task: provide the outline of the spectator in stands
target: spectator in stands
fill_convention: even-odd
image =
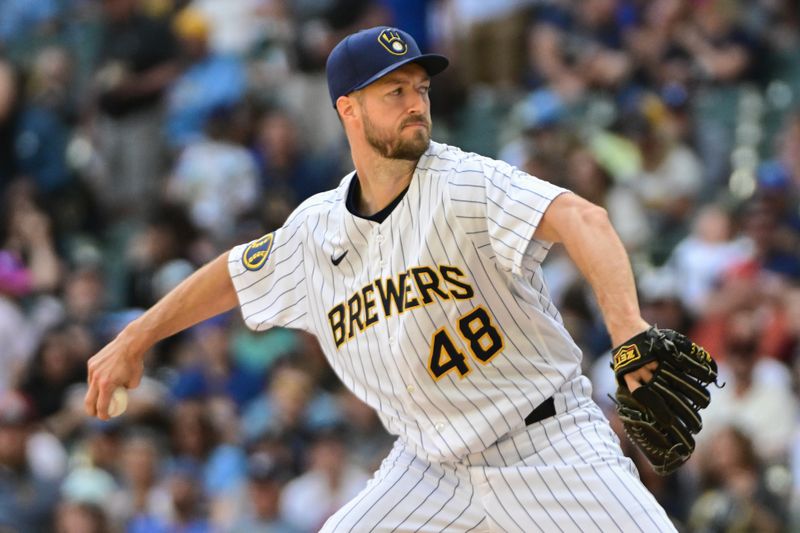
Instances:
[[[786,117],[776,138],[776,143],[775,151],[776,159],[784,168],[789,175],[794,189],[800,189],[800,148],[800,111],[796,110]]]
[[[247,503],[243,514],[236,522],[231,529],[231,533],[252,533],[259,532],[282,533],[297,533],[297,530],[290,526],[282,517],[280,511],[280,502],[283,488],[290,476],[290,471],[265,453],[254,454],[249,460],[248,467],[248,480],[246,488]]]
[[[767,209],[775,213],[781,228],[782,241],[787,248],[796,247],[800,241],[800,215],[797,211],[796,206],[798,202],[798,186],[800,182],[795,182],[786,163],[782,160],[772,159],[760,163],[756,170],[756,190],[754,194],[762,201]]]
[[[508,0],[489,2],[470,0],[452,0],[449,7],[452,23],[457,35],[455,53],[458,59],[457,64],[462,73],[462,83],[468,86],[483,85],[510,91],[517,89],[522,72],[525,59],[524,50],[519,44],[524,40],[525,28],[528,17],[529,2],[525,0]]]
[[[8,295],[4,294],[0,287],[0,344],[3,348],[0,352],[0,367],[4,368],[0,376],[0,396],[19,385],[28,362],[35,352],[38,337],[29,322],[25,314],[16,301]],[[3,259],[0,255],[0,277],[3,276]]]
[[[61,280],[61,268],[60,259],[55,249],[50,217],[38,207],[31,185],[24,181],[18,181],[6,193],[6,200],[3,211],[0,215],[3,219],[3,232],[0,236],[0,253],[3,257],[4,269],[0,275],[0,288],[4,292],[20,296],[34,293],[55,291]]]
[[[639,13],[640,23],[630,28],[626,38],[628,49],[636,66],[638,76],[642,77],[647,85],[659,88],[672,84],[685,87],[690,77],[690,69],[684,57],[676,57],[672,50],[672,42],[673,36],[685,17],[687,6],[682,0],[654,0],[644,5]]]
[[[364,486],[369,476],[366,472],[352,464],[348,457],[341,426],[332,426],[314,434],[314,440],[308,453],[309,459],[309,468],[304,474],[288,483],[285,489],[281,505],[281,509],[286,521],[299,530],[306,532],[318,531],[328,518],[342,506],[358,494]],[[314,502],[314,506],[309,506],[307,502]]]
[[[86,380],[85,355],[91,352],[94,348],[87,332],[79,326],[70,326],[64,325],[46,333],[38,350],[28,365],[20,388],[32,401],[38,417],[45,418],[55,414],[62,409],[69,388]]]
[[[724,427],[717,430],[710,441],[710,446],[699,455],[701,472],[700,483],[702,493],[691,509],[689,525],[692,531],[742,531],[775,532],[784,531],[787,515],[787,510],[781,494],[774,491],[765,479],[763,463],[759,459],[752,441],[745,433],[731,427]]]
[[[730,267],[722,276],[707,299],[703,314],[697,324],[696,341],[712,353],[724,355],[725,347],[720,343],[724,338],[729,317],[737,311],[758,309],[771,320],[776,314],[775,307],[786,284],[800,279],[800,258],[788,245],[786,235],[792,233],[779,219],[779,214],[771,210],[768,204],[757,196],[750,199],[743,208],[742,221],[742,232],[747,239],[749,253]],[[763,343],[758,344],[762,352],[775,356],[774,347],[767,349]],[[772,328],[762,323],[761,330],[771,332]]]
[[[158,272],[172,261],[178,259],[191,259],[190,250],[197,237],[198,231],[183,208],[172,204],[164,203],[150,208],[151,214],[143,220],[143,226],[131,237],[127,247],[126,257],[127,277],[124,281],[125,287],[124,302],[131,307],[146,308],[157,301],[157,290],[155,279]]]
[[[784,316],[784,324],[787,343],[781,359],[794,369],[795,373],[800,369],[800,285],[792,284],[787,287],[783,292],[782,297],[782,309]],[[794,380],[798,380],[798,375],[796,375]]]
[[[685,234],[688,215],[693,212],[703,181],[701,162],[695,153],[678,138],[673,116],[662,100],[652,93],[642,97],[633,116],[623,116],[624,129],[636,143],[641,155],[641,169],[635,177],[634,187],[645,207],[654,230],[661,236],[660,241],[665,241],[671,233],[674,245],[675,237]]]
[[[109,525],[108,520],[102,508],[96,505],[88,503],[70,502],[66,502],[59,505],[56,515],[55,525],[54,529],[55,533],[109,533],[113,531]]]
[[[754,60],[759,46],[757,40],[742,27],[737,16],[738,3],[727,0],[705,0],[690,4],[688,16],[674,33],[675,45],[690,56],[697,69],[697,75],[700,79],[721,82],[754,78],[757,64]]]
[[[37,474],[28,458],[28,445],[33,432],[34,415],[26,398],[12,391],[0,395],[0,530],[21,531],[46,531],[52,522],[52,513],[58,498],[58,483]]]
[[[101,342],[106,334],[108,306],[109,302],[106,286],[107,282],[99,268],[91,266],[75,268],[65,278],[62,298],[67,319],[72,323],[78,324],[86,328],[91,334],[94,339]]]
[[[726,426],[732,425],[740,429],[753,443],[756,455],[764,461],[776,462],[785,460],[793,433],[793,429],[798,413],[798,402],[792,392],[788,371],[779,363],[762,357],[758,349],[760,331],[757,321],[751,312],[739,312],[731,318],[726,336],[725,362],[721,364],[720,372],[727,383],[725,387],[711,390],[711,404],[703,412],[703,431],[697,435],[698,446],[710,446],[717,431]]]
[[[535,23],[530,30],[528,46],[536,85],[548,85],[565,101],[572,102],[584,96],[586,91],[594,88],[616,90],[624,86],[632,71],[633,64],[629,53],[625,48],[625,32],[633,25],[634,19],[629,10],[619,9],[621,2],[617,0],[591,0],[579,3],[544,5],[536,12]]]
[[[135,522],[143,517],[150,517],[164,522],[169,519],[171,508],[169,504],[170,495],[167,487],[161,482],[162,466],[161,451],[154,436],[147,433],[134,434],[124,438],[121,452],[120,489],[111,498],[110,510],[112,518],[117,525],[124,527],[130,522]]]
[[[286,8],[269,0],[228,0],[224,2],[219,2],[215,0],[195,0],[190,4],[199,11],[209,20],[211,29],[210,36],[210,45],[215,53],[236,55],[242,57],[247,57],[263,40],[266,34],[276,29],[270,26],[275,25],[274,14]]]
[[[606,208],[610,218],[628,252],[635,252],[651,241],[652,230],[638,199],[632,190],[624,185],[616,184],[610,173],[602,166],[589,148],[577,146],[569,155],[565,186],[586,199]]]
[[[749,248],[744,239],[734,239],[733,222],[729,213],[720,205],[710,204],[700,209],[694,219],[691,233],[678,243],[667,262],[668,267],[680,281],[679,286],[681,302],[697,317],[705,312],[709,297],[725,273],[735,264],[740,262],[747,256]]]
[[[234,401],[236,409],[240,410],[257,396],[262,390],[266,381],[266,376],[263,370],[240,364],[230,354],[230,334],[229,321],[225,316],[205,322],[193,328],[185,345],[180,350],[184,355],[179,363],[170,394],[178,400],[197,398],[207,398],[218,395]]]
[[[161,100],[165,90],[173,81],[178,71],[177,49],[173,35],[164,20],[153,19],[139,13],[137,0],[103,0],[102,41],[94,82],[100,114],[96,139],[106,165],[106,172],[98,186],[97,192],[109,215],[115,218],[141,212],[149,200],[157,195],[164,166],[161,130]]]
[[[12,65],[5,61],[0,61],[0,192],[4,191],[6,186],[17,176],[17,163],[15,155],[15,143],[18,119],[20,108],[18,101],[17,75]]]
[[[167,197],[186,208],[195,226],[205,231],[221,245],[231,242],[238,218],[256,207],[261,189],[255,160],[249,151],[243,146],[248,117],[244,107],[220,107],[210,112],[205,125],[206,135],[189,143],[179,156],[177,163],[167,183]]]
[[[65,50],[57,47],[49,47],[42,50],[35,58],[31,74],[26,84],[25,104],[21,113],[16,138],[16,155],[19,172],[33,180],[38,192],[48,198],[50,205],[54,205],[54,197],[65,192],[73,183],[73,176],[67,164],[67,145],[70,133],[70,123],[75,113],[67,85],[71,66]]]
[[[760,39],[746,31],[742,23],[742,11],[745,5],[729,0],[705,0],[688,3],[685,17],[673,33],[669,54],[681,61],[690,77],[688,81],[693,87],[693,103],[700,120],[696,120],[695,140],[697,151],[704,163],[706,180],[711,190],[727,183],[730,166],[728,155],[734,146],[734,130],[737,118],[737,99],[731,90],[739,82],[749,82],[762,81],[764,62],[756,59],[764,54]]]
[[[265,190],[274,191],[274,194],[286,197],[288,202],[295,206],[312,195],[335,186],[335,180],[340,176],[338,160],[330,154],[315,152],[312,148],[301,141],[296,121],[287,113],[278,109],[268,111],[258,120],[254,137],[253,153],[257,161],[261,179],[261,187]]]
[[[63,53],[52,49],[42,52],[38,57],[42,58],[35,65],[32,81],[24,85],[19,70],[0,57],[0,193],[15,179],[25,177],[33,182],[38,193],[51,196],[57,191],[63,191],[72,178],[66,164],[66,146],[69,133],[64,109],[58,107],[64,102],[53,94],[59,90],[65,91],[63,78],[68,75],[67,61]]]
[[[212,521],[217,523],[226,520],[231,503],[232,492],[246,476],[246,457],[243,450],[234,443],[221,440],[220,429],[214,425],[207,404],[199,400],[184,400],[173,407],[171,433],[173,458],[180,464],[187,467],[193,465],[196,470],[196,481],[198,497],[208,497],[209,515]],[[180,495],[185,495],[179,482]]]
[[[268,431],[278,431],[302,449],[308,437],[318,428],[339,420],[340,414],[331,396],[327,393],[315,390],[315,384],[308,373],[286,362],[274,368],[265,391],[245,407],[242,416],[243,439],[247,440],[256,438],[261,434]]]
[[[170,88],[167,100],[166,133],[169,144],[175,149],[180,149],[201,138],[207,121],[214,111],[223,107],[230,107],[242,100],[245,92],[246,76],[244,65],[238,57],[214,53],[209,47],[209,22],[201,12],[191,7],[186,7],[176,15],[173,24],[176,34],[179,39],[183,62],[183,71]]]
[[[340,388],[336,395],[337,402],[342,412],[343,435],[350,458],[354,464],[366,471],[373,472],[379,468],[381,460],[386,457],[396,439],[386,431],[375,411],[344,387]]]
[[[35,2],[29,2],[25,0],[8,0],[0,3],[0,51],[4,46],[13,45],[17,41],[23,41],[32,33],[42,34],[52,32],[57,22],[60,9],[58,0],[43,0]]]
[[[31,188],[27,182],[17,182],[6,190],[0,205],[0,347],[0,360],[3,370],[0,374],[0,391],[19,385],[26,367],[40,340],[42,331],[49,325],[50,319],[45,317],[36,317],[36,295],[53,292],[60,283],[62,271],[51,230],[50,218],[36,205]],[[28,298],[28,305],[23,308],[21,298]]]
[[[97,420],[85,420],[83,431],[82,452],[86,465],[76,465],[80,466],[89,466],[100,469],[108,473],[116,481],[119,477],[121,465],[119,460],[122,447],[124,424],[123,419],[116,419],[105,422]]]
[[[206,494],[203,489],[202,472],[196,463],[192,461],[181,460],[175,462],[170,468],[168,479],[169,501],[171,508],[170,516],[165,519],[156,516],[141,514],[130,521],[127,527],[127,533],[167,533],[171,532],[194,533],[210,533],[214,531],[212,524],[208,517],[208,511]]]

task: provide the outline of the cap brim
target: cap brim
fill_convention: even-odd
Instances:
[[[391,65],[378,72],[363,82],[350,89],[346,94],[363,88],[391,72],[411,63],[416,63],[423,67],[431,77],[438,74],[447,68],[449,61],[446,57],[436,54],[423,54],[421,55],[398,62]]]

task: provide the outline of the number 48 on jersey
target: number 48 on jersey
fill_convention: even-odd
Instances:
[[[478,306],[459,318],[454,328],[468,346],[472,358],[483,364],[489,363],[496,355],[502,351],[504,344],[502,337],[492,321],[490,314],[482,306]],[[461,379],[471,371],[467,356],[459,349],[454,341],[448,326],[442,326],[432,336],[428,369],[434,380],[438,380],[450,371],[456,371]]]

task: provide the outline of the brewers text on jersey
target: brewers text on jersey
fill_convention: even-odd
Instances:
[[[454,299],[468,299],[473,297],[474,291],[468,283],[459,279],[465,276],[463,271],[457,267],[439,264],[437,268],[426,266],[411,268],[390,278],[376,279],[351,295],[347,300],[336,305],[327,314],[335,343],[337,347],[353,338],[357,331],[362,332],[379,320],[379,310],[383,317],[388,317],[395,313],[400,314],[410,309],[433,303],[435,297],[443,300]]]

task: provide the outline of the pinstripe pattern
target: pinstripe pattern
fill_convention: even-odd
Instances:
[[[664,512],[639,481],[631,462],[622,456],[617,441],[598,408],[591,402],[576,404],[571,400],[572,388],[586,386],[584,377],[574,379],[556,395],[568,410],[542,422],[516,431],[491,446],[485,455],[475,454],[462,461],[441,463],[425,461],[412,452],[399,440],[379,471],[363,492],[330,519],[323,528],[322,532],[414,531],[577,532],[669,532],[676,531]],[[536,453],[528,454],[532,446]]]
[[[641,484],[598,408],[590,401],[591,385],[580,374],[580,351],[569,336],[543,282],[541,265],[552,244],[534,238],[534,233],[551,200],[565,191],[502,163],[433,142],[419,162],[406,194],[385,220],[379,223],[352,215],[344,205],[354,172],[344,178],[337,189],[307,199],[274,235],[270,255],[260,268],[245,268],[242,258],[248,245],[236,246],[229,255],[229,269],[246,323],[256,331],[279,325],[301,328],[316,335],[332,367],[344,384],[376,411],[387,430],[400,437],[396,447],[362,493],[330,520],[324,531],[670,531],[666,517]],[[526,415],[552,395],[559,415],[525,429]],[[344,257],[334,266],[332,257]]]

